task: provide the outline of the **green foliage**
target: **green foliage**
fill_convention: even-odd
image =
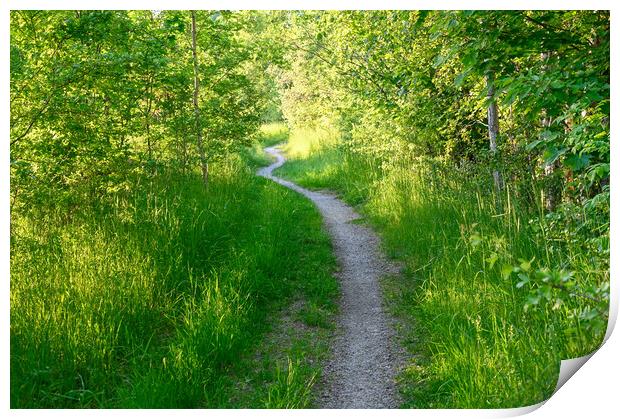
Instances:
[[[577,327],[584,330],[587,335],[596,336],[603,336],[607,328],[609,304],[609,282],[595,284],[575,278],[575,272],[545,268],[533,269],[532,264],[533,260],[527,261],[520,259],[520,264],[516,266],[505,265],[501,272],[507,280],[513,273],[517,278],[516,288],[524,288],[530,291],[523,309],[539,308],[544,304],[551,304],[553,310],[560,309],[565,303],[567,299],[579,299],[583,301],[572,309],[569,317],[575,320],[575,326],[567,328],[566,333],[574,333]]]
[[[525,184],[514,188],[526,189],[532,177],[543,184],[561,200],[584,204],[584,200],[601,193],[609,178],[609,16],[608,12],[544,11],[460,11],[448,12],[388,11],[366,12],[347,11],[343,12],[303,12],[290,16],[291,50],[285,55],[289,63],[282,71],[279,79],[284,117],[292,128],[337,128],[351,151],[377,156],[386,153],[396,143],[405,142],[413,154],[446,159],[460,166],[472,164],[489,166],[515,181],[519,175]],[[488,153],[486,118],[488,102],[484,77],[490,74],[495,78],[495,93],[492,99],[498,102],[500,124],[499,155]],[[544,166],[555,165],[554,175],[550,176]],[[528,167],[528,176],[520,176],[521,167]]]
[[[359,204],[383,231],[390,250],[407,261],[415,275],[411,286],[416,290],[400,311],[415,312],[417,327],[428,330],[427,342],[420,347],[429,354],[429,364],[411,371],[410,398],[415,406],[470,407],[514,406],[539,402],[553,389],[555,369],[542,369],[536,365],[554,365],[559,359],[582,355],[596,348],[605,330],[609,279],[609,13],[604,11],[336,11],[295,13],[290,20],[293,47],[285,56],[289,62],[279,79],[284,117],[293,131],[287,150],[293,161],[280,172],[310,187],[337,189],[351,203]],[[497,152],[490,150],[486,110],[494,101],[500,119]],[[535,259],[539,265],[528,275],[518,265],[513,275],[523,277],[513,282],[501,276],[501,265],[512,271],[518,258]],[[471,330],[467,319],[475,318],[482,306],[480,329]],[[492,171],[500,175],[505,189],[493,188]],[[507,327],[517,336],[509,343],[504,343]],[[552,329],[562,336],[550,339],[545,336]],[[533,327],[530,331],[519,329],[525,321]],[[518,358],[532,352],[531,359]]]
[[[189,28],[189,13],[178,11],[153,12],[147,11],[12,11],[11,16],[11,189],[13,213],[62,209],[68,211],[129,187],[128,180],[134,172],[154,172],[165,167],[174,167],[186,172],[196,165],[198,160],[191,103],[193,76],[191,56],[186,44]],[[207,128],[207,160],[216,162],[251,142],[260,125],[265,93],[256,88],[255,76],[246,65],[252,57],[252,47],[241,39],[242,22],[237,15],[226,12],[218,14],[202,11],[197,14],[199,28],[200,80],[203,86],[200,99],[202,126]]]
[[[534,206],[509,187],[500,194],[493,190],[486,170],[469,167],[455,168],[450,163],[411,155],[406,144],[383,159],[345,150],[345,143],[321,142],[322,132],[317,132],[311,142],[314,146],[309,153],[292,158],[278,173],[308,187],[336,189],[349,202],[360,205],[360,210],[379,231],[389,254],[404,261],[406,265],[405,277],[392,281],[396,290],[388,301],[397,314],[407,319],[411,327],[404,337],[416,359],[408,364],[400,378],[405,407],[446,408],[517,407],[536,403],[547,398],[555,388],[560,360],[583,355],[597,348],[605,332],[608,304],[609,265],[608,240],[589,228],[601,221],[572,208],[561,207],[558,212],[540,216],[541,208]],[[304,137],[292,135],[291,140],[301,141],[311,135],[307,132]],[[291,149],[304,149],[301,145],[292,144]],[[540,191],[534,190],[530,195],[539,196]],[[524,258],[515,266],[517,256]]]
[[[287,141],[289,137],[289,133],[288,128],[283,122],[272,122],[267,124],[263,124],[261,127],[259,139],[260,139],[260,144],[267,147],[276,145]]]
[[[250,375],[256,365],[239,363],[240,357],[251,357],[275,310],[287,305],[291,296],[302,294],[310,304],[333,311],[337,284],[330,274],[335,262],[319,216],[311,204],[295,194],[257,177],[237,159],[230,159],[214,173],[207,193],[197,175],[179,176],[171,172],[149,179],[128,196],[119,195],[112,205],[100,205],[76,214],[72,222],[64,222],[60,214],[41,219],[20,220],[13,227],[11,255],[11,406],[18,407],[224,407],[237,391],[228,377],[231,371],[242,377]],[[301,404],[312,383],[303,392],[279,397],[277,403]],[[276,403],[274,390],[263,389],[260,394]]]
[[[252,351],[268,324],[266,314],[286,303],[291,292],[304,294],[312,303],[325,310],[337,289],[328,272],[334,264],[326,237],[320,231],[320,219],[311,206],[290,193],[253,178],[254,166],[262,163],[257,134],[266,108],[277,106],[273,80],[260,70],[263,45],[252,37],[252,17],[244,13],[196,11],[200,90],[199,109],[213,181],[206,190],[193,173],[199,162],[192,97],[194,77],[191,52],[187,43],[190,33],[190,11],[11,11],[11,375],[11,405],[17,407],[198,407],[227,405],[232,385],[227,375],[237,358]],[[253,164],[252,168],[236,160],[237,151]],[[286,138],[280,127],[278,137]]]
[[[11,273],[11,403],[15,406],[228,406],[230,382],[225,373],[264,331],[267,312],[297,289],[313,296],[301,316],[309,324],[327,326],[334,287],[324,269],[332,264],[316,215],[286,192],[251,178],[250,170],[269,161],[260,148],[283,142],[291,129],[286,150],[293,161],[281,171],[306,186],[334,188],[363,210],[383,234],[390,253],[405,260],[409,269],[397,307],[415,320],[422,339],[414,346],[423,356],[404,373],[406,405],[430,407],[507,407],[539,402],[553,390],[558,359],[584,354],[597,347],[605,328],[609,282],[610,114],[609,11],[196,11],[199,95],[197,112],[193,109],[194,76],[189,11],[55,11],[13,10],[10,17]],[[272,407],[307,407],[313,372],[293,362],[281,367],[252,403]],[[194,177],[201,158],[194,124],[204,128],[204,150],[215,179],[207,189]],[[494,104],[500,117],[497,150],[490,150],[487,111]],[[491,173],[502,176],[494,188]],[[239,153],[247,163],[233,163]]]
[[[310,403],[311,390],[314,384],[315,376],[312,376],[307,383],[302,377],[301,380],[299,371],[300,365],[298,361],[295,366],[289,357],[287,369],[283,371],[280,367],[276,371],[276,382],[269,388],[267,398],[264,407],[269,409],[284,408],[306,408]]]

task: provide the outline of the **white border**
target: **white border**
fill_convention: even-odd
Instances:
[[[227,9],[231,10],[250,9],[282,10],[287,9],[350,10],[428,9],[433,10],[454,9],[511,10],[516,9],[539,10],[572,9],[576,10],[589,9],[613,9],[612,1],[598,0],[592,0],[587,2],[575,0],[521,0],[517,1],[479,0],[464,1],[460,0],[434,0],[430,1],[412,0],[388,0],[384,1],[370,0],[299,0],[295,1],[287,0],[242,0],[214,1],[202,0],[91,0],[4,0],[3,7],[9,9],[143,9],[147,10],[172,9]]]
[[[0,118],[5,145],[0,148],[0,159],[2,167],[0,178],[0,211],[2,215],[0,226],[0,269],[4,293],[2,302],[3,316],[0,322],[4,339],[0,345],[2,379],[0,387],[0,408],[13,417],[30,417],[36,415],[55,417],[81,418],[85,415],[93,417],[107,417],[111,415],[167,418],[172,414],[181,414],[188,417],[229,417],[250,416],[259,418],[268,417],[287,417],[292,416],[313,418],[319,415],[324,418],[359,417],[374,418],[378,416],[427,418],[442,417],[475,418],[515,416],[530,410],[532,408],[500,410],[395,410],[378,412],[370,410],[346,411],[323,410],[287,411],[259,410],[187,410],[182,412],[166,410],[92,410],[86,411],[64,410],[35,411],[31,410],[9,410],[9,347],[8,340],[10,323],[9,292],[9,166],[9,108],[8,104],[10,77],[9,72],[9,9],[265,9],[269,10],[284,9],[458,9],[602,9],[612,10],[612,30],[611,41],[613,46],[620,45],[617,29],[613,26],[618,7],[616,2],[593,0],[587,2],[572,0],[523,0],[516,2],[503,2],[495,0],[481,0],[459,1],[450,0],[418,1],[392,1],[342,0],[337,2],[324,0],[306,1],[261,0],[247,1],[236,0],[224,1],[176,0],[87,0],[4,0],[0,6],[0,50],[4,79],[0,86],[0,93],[4,99]],[[601,418],[614,418],[619,410],[617,390],[620,371],[619,351],[620,341],[616,333],[610,336],[611,326],[608,331],[609,339],[597,353],[548,401],[528,416],[534,418],[576,417]],[[612,303],[610,318],[614,324],[618,310],[617,276],[619,264],[613,260],[618,254],[616,240],[618,236],[617,220],[618,198],[612,193],[612,237],[611,248]],[[611,49],[612,86],[617,85],[618,54]],[[612,88],[612,121],[618,121],[616,88]],[[612,172],[617,179],[618,146],[613,146],[612,151]],[[612,138],[617,137],[614,123],[612,123]]]

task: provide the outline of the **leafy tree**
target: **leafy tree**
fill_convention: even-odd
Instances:
[[[44,211],[54,208],[74,209],[131,187],[129,178],[135,173],[156,174],[160,167],[179,167],[185,172],[197,162],[206,177],[207,162],[219,160],[248,142],[259,127],[264,104],[263,93],[258,90],[245,65],[252,57],[252,47],[239,36],[243,28],[241,19],[235,13],[202,11],[191,14],[174,11],[14,11],[11,15],[11,142],[12,210],[17,211]],[[203,128],[207,135],[204,142],[187,140],[191,132],[197,133],[196,126]],[[203,87],[195,97],[197,106],[192,108],[191,96],[195,78]],[[192,55],[192,21],[198,22],[194,47],[196,62],[194,67]]]

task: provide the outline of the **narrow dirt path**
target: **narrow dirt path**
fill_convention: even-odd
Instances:
[[[331,194],[307,190],[292,182],[273,176],[272,171],[284,164],[285,159],[275,147],[265,148],[267,153],[276,157],[276,162],[259,170],[257,174],[274,181],[303,195],[313,201],[323,216],[325,224],[331,236],[341,270],[337,273],[341,286],[341,297],[338,330],[333,347],[333,353],[324,371],[323,389],[317,401],[320,408],[398,408],[399,400],[394,378],[402,359],[402,353],[395,340],[391,320],[383,308],[379,280],[384,275],[398,273],[399,268],[385,259],[380,250],[378,237],[370,228],[351,222],[359,218],[353,209]]]

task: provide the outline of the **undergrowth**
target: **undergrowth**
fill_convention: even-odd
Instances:
[[[249,167],[250,150],[243,159],[235,157],[215,165],[207,190],[197,174],[162,173],[132,184],[132,191],[67,216],[52,213],[43,218],[14,217],[11,228],[11,406],[23,408],[76,407],[136,407],[147,408],[244,407],[230,402],[239,396],[233,377],[251,377],[258,361],[238,362],[242,358],[251,359],[280,309],[288,305],[292,297],[301,295],[318,310],[333,310],[337,287],[331,272],[335,265],[328,236],[322,230],[320,217],[313,205],[298,195],[254,175],[254,167],[262,162],[258,152]],[[254,390],[258,394],[244,399],[248,407],[272,407],[277,399],[284,407],[303,407],[310,401],[303,395],[313,384],[316,373],[292,362],[271,373],[276,384]],[[275,141],[267,132],[266,141]]]
[[[437,161],[418,159],[403,150],[381,159],[349,151],[327,132],[305,130],[293,133],[287,146],[289,161],[276,173],[309,188],[328,188],[339,192],[346,201],[359,206],[360,210],[378,230],[389,254],[406,262],[406,271],[402,278],[389,281],[389,305],[408,324],[405,341],[415,356],[400,377],[405,407],[442,408],[495,408],[531,405],[548,398],[556,386],[560,360],[584,355],[598,347],[605,332],[609,274],[609,239],[600,241],[570,228],[558,229],[552,216],[546,216],[534,197],[541,197],[536,182],[530,182],[532,191],[513,190],[510,183],[499,193],[494,192],[489,171],[464,172]],[[589,216],[578,212],[572,216],[585,221]]]

